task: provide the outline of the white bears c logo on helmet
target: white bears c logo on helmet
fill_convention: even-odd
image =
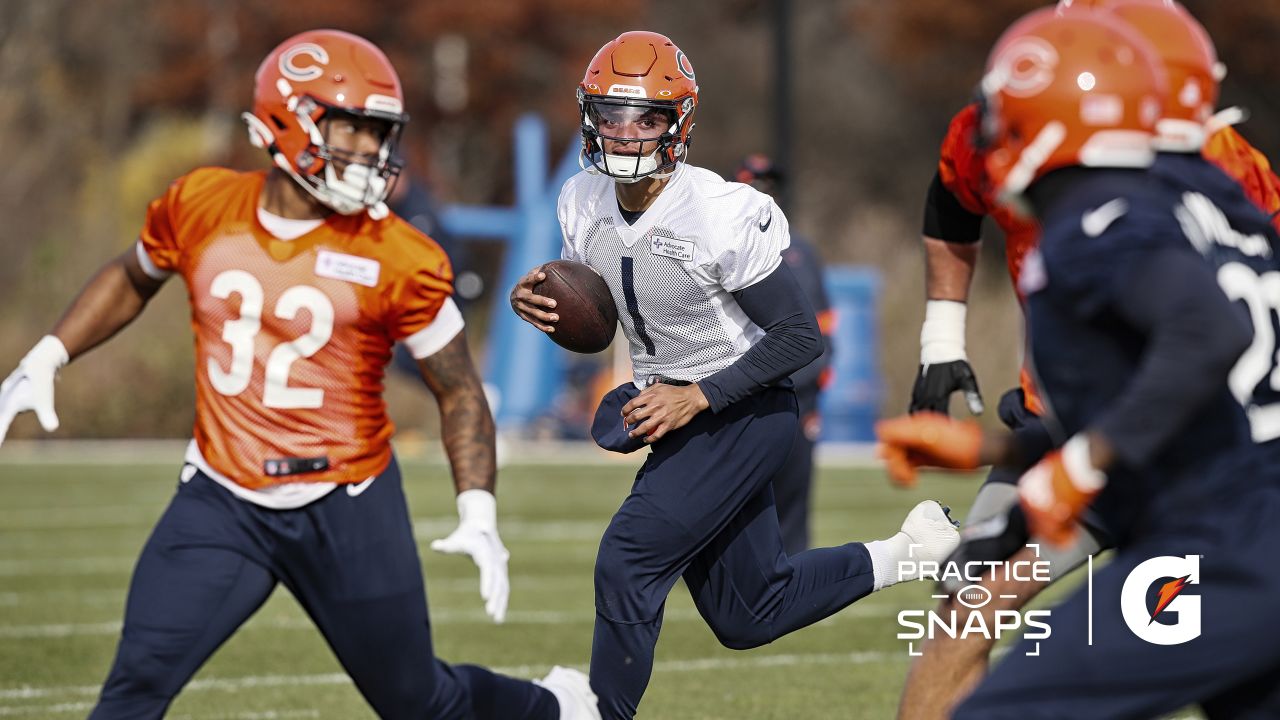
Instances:
[[[279,69],[282,75],[291,80],[302,82],[317,79],[323,75],[322,66],[327,65],[329,61],[329,56],[323,47],[313,43],[301,43],[283,52],[279,59]],[[313,62],[303,66],[296,64],[295,59],[302,55],[309,55]]]
[[[695,80],[695,74],[691,63],[686,55],[681,51],[677,51],[676,60],[679,71],[686,77],[691,80]]]
[[[1037,37],[1029,36],[1020,38],[1009,45],[996,60],[991,71],[992,78],[1004,92],[1013,97],[1023,98],[1035,96],[1044,90],[1051,84],[1059,58],[1056,49],[1047,42]]]

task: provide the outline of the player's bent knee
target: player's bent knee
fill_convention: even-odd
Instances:
[[[712,630],[716,638],[724,647],[735,650],[747,650],[757,648],[772,642],[775,638],[768,625],[762,623],[751,625],[737,625],[730,627],[711,625]]]

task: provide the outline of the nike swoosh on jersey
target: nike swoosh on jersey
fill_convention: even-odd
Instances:
[[[1116,198],[1092,210],[1085,212],[1081,219],[1081,228],[1088,237],[1098,237],[1113,223],[1128,212],[1129,207],[1126,199]]]
[[[376,478],[376,476],[373,476],[359,483],[349,484],[347,486],[347,494],[352,497],[357,497],[370,487]]]
[[[758,227],[761,232],[766,232],[770,226],[772,221],[772,216],[771,209],[768,208],[766,217],[763,221],[759,223]]]

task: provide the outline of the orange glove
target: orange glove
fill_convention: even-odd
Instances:
[[[1062,448],[1047,455],[1037,464],[1022,475],[1018,483],[1019,494],[1031,534],[1060,547],[1068,545],[1075,539],[1079,517],[1106,484],[1106,475],[1091,464],[1088,437],[1076,434]]]
[[[879,444],[878,453],[885,461],[891,480],[900,486],[911,487],[916,483],[918,466],[932,466],[953,469],[973,469],[979,466],[979,453],[983,439],[982,431],[976,422],[955,420],[945,415],[932,412],[921,412],[913,415],[902,416],[878,422],[875,429]]]

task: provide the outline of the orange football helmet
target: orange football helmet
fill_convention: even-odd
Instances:
[[[376,219],[388,214],[384,201],[401,166],[394,155],[403,125],[407,122],[401,85],[396,72],[383,52],[364,38],[337,30],[323,29],[303,32],[284,41],[266,56],[255,74],[254,111],[241,114],[247,125],[252,145],[266,149],[275,164],[295,179],[307,192],[328,207],[346,216],[366,210]],[[342,114],[385,121],[388,127],[375,157],[339,150],[328,145],[320,126],[327,115]]]
[[[1092,9],[1106,6],[1110,0],[1058,0],[1056,4],[1057,11],[1060,13],[1074,9]]]
[[[1198,152],[1205,141],[1205,124],[1212,116],[1218,99],[1219,85],[1227,70],[1219,60],[1213,42],[1201,24],[1180,4],[1172,0],[1109,0],[1104,7],[1122,19],[1144,36],[1163,61],[1169,83],[1162,119],[1157,123],[1157,149],[1184,152]]]
[[[603,46],[592,59],[577,90],[583,146],[579,162],[584,170],[604,173],[619,182],[633,182],[646,177],[667,177],[687,154],[694,125],[693,117],[698,101],[698,87],[693,67],[687,56],[667,37],[654,32],[633,31],[624,33]],[[624,124],[636,122],[646,117],[661,119],[668,128],[655,138],[625,137],[604,134],[600,127],[603,123]],[[631,155],[605,153],[604,140],[619,142],[656,141],[657,147],[652,153]]]
[[[1168,84],[1157,54],[1137,32],[1107,13],[1082,9],[1068,13],[1051,6],[1030,13],[1006,30],[992,50],[981,86],[983,117],[982,130],[987,148],[987,171],[998,201],[1016,206],[1019,195],[1033,182],[1054,169],[1078,165],[1094,167],[1148,167],[1153,160],[1152,139]]]

